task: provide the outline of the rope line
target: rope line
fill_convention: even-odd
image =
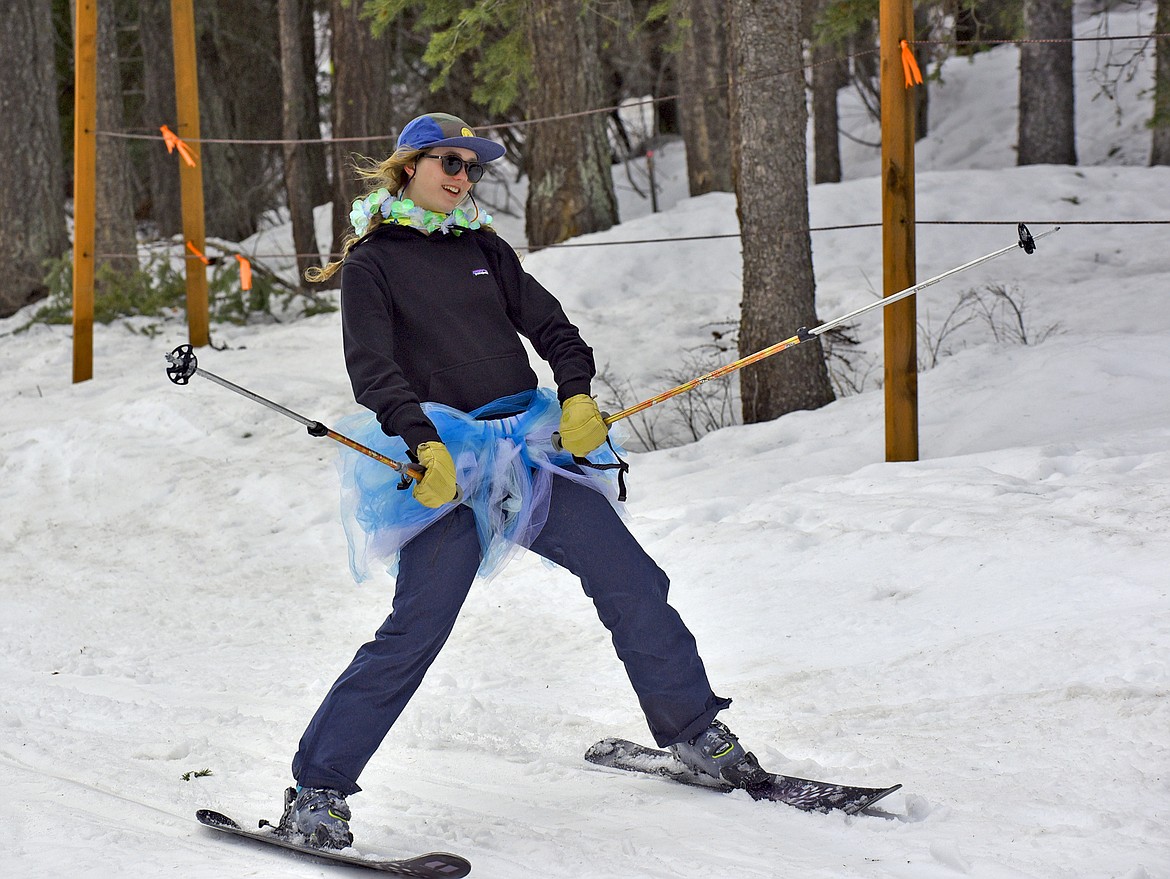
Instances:
[[[1170,33],[1152,33],[1148,34],[1118,35],[1045,39],[945,40],[906,40],[910,46],[947,46],[1073,43],[1088,42],[1143,41],[1170,37]],[[656,104],[681,99],[680,93],[657,97],[650,97],[615,105],[530,119],[477,126],[477,130],[488,131],[516,128],[601,114],[609,114],[624,109]],[[276,145],[353,143],[395,139],[397,135],[362,135],[364,136],[290,139],[182,138],[186,143]],[[880,49],[869,49],[795,68],[771,72],[754,77],[731,80],[731,86],[754,83],[809,70],[817,67],[856,59],[879,53]],[[162,135],[136,133],[129,131],[112,131],[99,129],[92,133],[100,136],[125,139],[166,140]]]
[[[741,238],[741,232],[716,234],[590,242],[568,242],[544,246],[535,250],[545,250],[549,249],[652,244]],[[1170,225],[1170,219],[1122,220],[1068,220],[1028,219],[1030,225],[1074,226],[1131,225]],[[1020,221],[1012,220],[917,220],[915,226],[1013,226]],[[878,228],[883,224],[879,222],[845,224],[781,230],[783,234],[795,234]],[[340,253],[313,253],[257,252],[243,254],[251,259],[288,259],[309,258],[326,256],[332,259],[342,258]],[[96,259],[125,259],[138,258],[141,254],[131,253],[96,253]],[[210,257],[213,261],[234,256],[238,251],[226,251],[222,255]],[[172,242],[156,246],[158,250],[183,246],[177,243]],[[195,254],[184,254],[185,259],[200,259]],[[528,246],[514,248],[529,251],[535,249]],[[209,243],[208,248],[224,249]]]
[[[1008,44],[1055,44],[1089,42],[1136,41],[1145,41],[1170,37],[1170,33],[1151,33],[1149,34],[1115,35],[1083,37],[1059,38],[1023,38],[952,40],[907,40],[913,46],[926,46],[930,45],[939,46],[1003,45]]]
[[[206,138],[181,138],[185,143],[196,144],[241,144],[264,145],[308,144],[326,144],[349,142],[363,142],[381,140],[394,140],[397,135],[388,134],[335,138],[268,139]],[[144,140],[165,140],[164,136],[126,131],[112,131],[99,129],[94,131],[96,135],[113,138]]]
[[[569,242],[545,246],[541,249],[664,243],[680,241],[709,240],[741,237],[740,232],[711,235],[595,242]],[[1057,226],[1074,225],[1170,225],[1170,219],[1156,220],[1080,220],[1070,221],[1029,219],[1028,225],[1053,225]],[[882,228],[882,222],[873,222],[781,230],[782,234],[794,234],[875,228]],[[915,226],[1015,226],[1018,220],[949,221],[941,220],[933,221],[916,221]],[[516,250],[533,250],[531,247],[517,247]]]

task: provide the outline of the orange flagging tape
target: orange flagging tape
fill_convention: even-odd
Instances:
[[[168,126],[163,125],[159,127],[169,154],[178,149],[181,156],[188,166],[195,167],[196,163],[193,153],[186,143],[170,130]]]
[[[250,261],[244,256],[238,254],[234,257],[239,261],[240,281],[242,290],[247,291],[252,290],[252,271]]]
[[[206,265],[210,265],[211,263],[208,257],[207,257],[195,247],[191,241],[187,241],[186,246],[194,256]]]
[[[922,84],[923,81],[921,73],[907,40],[904,39],[900,41],[902,62],[905,78],[906,87],[909,88],[916,84]]]

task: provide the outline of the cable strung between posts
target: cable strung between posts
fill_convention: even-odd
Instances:
[[[1145,41],[1170,37],[1166,32],[1145,34],[1039,39],[951,40],[906,40],[908,46],[961,46],[976,45],[1076,43],[1085,42]],[[681,99],[680,93],[666,96],[645,98],[616,105],[530,119],[476,126],[477,130],[486,131],[523,127],[599,114],[609,114],[625,109]],[[288,144],[321,144],[393,140],[397,135],[364,135],[366,136],[292,139],[185,138],[188,143],[279,145]],[[803,66],[732,80],[727,87],[758,82],[782,76],[809,71],[816,67],[878,54],[878,48],[849,54]],[[95,134],[108,137],[133,139],[164,140],[161,135],[101,130],[96,130]],[[722,86],[700,89],[699,93],[722,90]]]
[[[1028,44],[1049,44],[1091,42],[1135,41],[1145,41],[1170,37],[1169,33],[1152,33],[1148,34],[1059,38],[1037,38],[949,40],[907,40],[911,46],[946,46],[950,47],[965,46],[983,46],[1013,44],[1017,45]]]
[[[715,240],[741,237],[741,233],[717,233],[719,234],[643,239],[632,239],[613,241],[585,242],[567,242],[536,248],[540,250],[557,248],[596,247],[616,245],[648,244],[703,240]],[[1170,225],[1170,219],[1153,220],[1031,220],[1035,224],[1062,226],[1067,225]],[[780,230],[782,234],[795,234],[875,228],[882,228],[881,222],[862,223]],[[927,221],[917,220],[915,226],[996,226],[1009,225],[1015,221],[999,220],[985,220]],[[516,247],[515,250],[532,250],[532,247]]]
[[[591,242],[566,242],[545,246],[536,250],[562,248],[598,247],[732,239],[742,237],[740,232],[701,235]],[[1056,220],[1030,220],[1035,225],[1069,226],[1132,225],[1170,225],[1170,219],[1124,220]],[[1003,220],[916,220],[915,226],[998,226],[1009,225],[1015,221]],[[878,228],[883,225],[879,222],[871,222],[781,230],[785,234],[795,234]],[[343,256],[339,253],[322,254],[318,253],[268,253],[258,252],[246,255],[252,259],[291,259],[324,255],[337,260]],[[102,259],[126,259],[137,258],[140,254],[122,253],[97,253],[96,257]],[[235,256],[234,251],[226,254],[210,257],[210,264],[214,265],[223,259]],[[532,251],[532,247],[518,246],[514,250]],[[183,254],[184,259],[198,259],[195,255]],[[164,247],[179,246],[176,244],[168,244]]]
[[[989,261],[1018,248],[1029,254],[1034,253],[1037,240],[1059,231],[1059,226],[1033,236],[1024,223],[1017,223],[1018,242],[979,257],[891,295],[879,299],[840,317],[826,322],[812,329],[802,327],[791,337],[719,368],[611,415],[603,416],[607,425],[640,413],[648,408],[692,390],[707,382],[724,376],[805,342],[811,341],[828,331],[874,309],[883,308],[908,297],[953,275]]]

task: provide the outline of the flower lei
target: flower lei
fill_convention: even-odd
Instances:
[[[418,206],[409,198],[394,198],[387,188],[381,188],[353,202],[350,219],[356,235],[361,238],[368,232],[375,217],[379,217],[379,222],[389,222],[414,227],[429,234],[437,231],[459,235],[463,229],[477,229],[492,222],[491,215],[477,211],[473,218],[469,218],[462,208],[457,208],[449,214],[428,210]]]

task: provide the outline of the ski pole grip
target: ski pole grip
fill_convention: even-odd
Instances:
[[[565,451],[561,439],[559,430],[552,432],[551,439],[551,443],[555,451],[560,452]],[[612,416],[607,412],[602,412],[600,413],[608,428]]]
[[[425,475],[426,468],[418,464],[412,463],[404,464],[402,484],[399,487],[403,489],[409,487],[410,481],[420,482]],[[461,487],[456,484],[456,493],[453,499],[449,503],[459,504],[463,502],[465,497],[464,493]]]

